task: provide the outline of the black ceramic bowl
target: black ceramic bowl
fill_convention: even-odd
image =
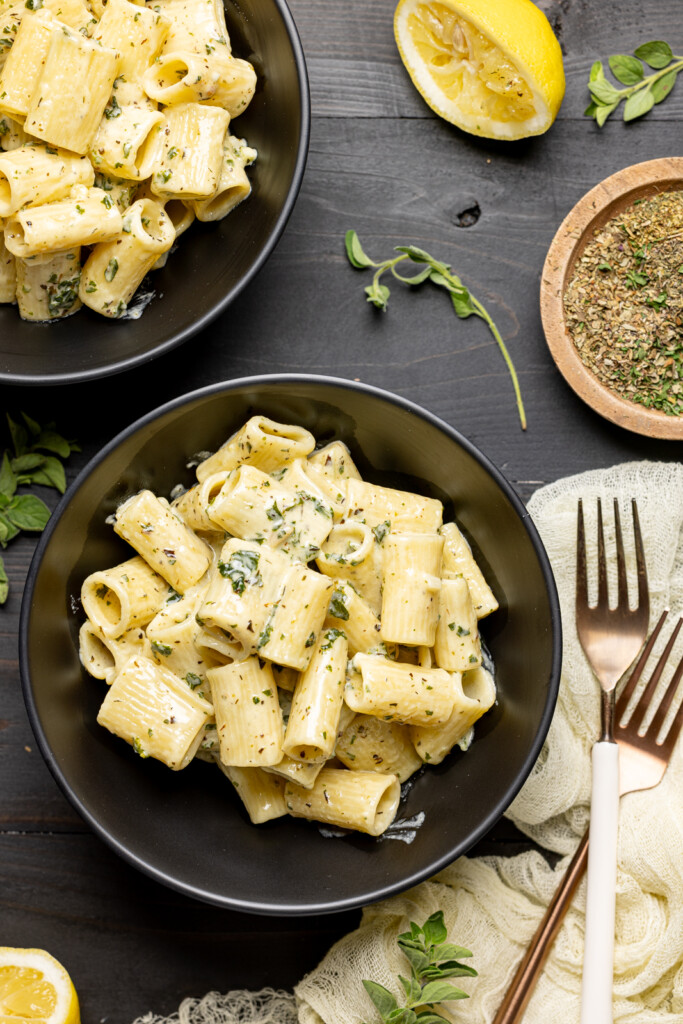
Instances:
[[[88,380],[127,370],[175,347],[209,324],[248,284],[271,253],[282,232],[293,207],[303,176],[309,138],[310,108],[306,70],[300,41],[285,0],[225,0],[226,19],[234,54],[253,62],[258,76],[257,92],[246,112],[231,124],[230,130],[258,150],[258,158],[249,172],[253,187],[251,196],[221,221],[194,225],[184,234],[163,269],[150,275],[155,296],[138,320],[109,320],[85,308],[66,319],[42,325],[21,321],[15,306],[0,306],[0,381],[17,384],[47,385]]]
[[[411,403],[369,386],[321,377],[273,375],[214,385],[175,400],[133,424],[95,457],[69,489],[43,534],[31,567],[22,606],[20,656],[25,699],[40,749],[62,790],[94,830],[124,858],[159,881],[209,903],[266,914],[309,914],[353,908],[407,888],[441,869],[483,836],[503,813],[530,772],[549,727],[558,688],[561,652],[559,609],[553,578],[543,546],[520,500],[498,470],[454,429]],[[290,818],[253,827],[229,784],[213,766],[198,762],[175,774],[158,762],[140,761],[131,748],[95,723],[105,687],[82,671],[77,652],[79,586],[87,574],[128,557],[128,550],[104,521],[123,498],[144,486],[166,495],[177,482],[191,482],[187,458],[199,450],[213,449],[255,412],[307,427],[321,443],[338,437],[349,445],[364,477],[440,497],[468,535],[501,607],[485,624],[485,635],[496,665],[498,703],[476,726],[474,743],[465,755],[457,751],[418,777],[399,813],[403,818],[424,810],[425,819],[412,844],[355,834],[325,839],[315,823]]]

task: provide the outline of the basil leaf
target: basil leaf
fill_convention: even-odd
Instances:
[[[12,469],[17,473],[26,473],[43,465],[45,460],[45,456],[35,453],[25,454],[12,460]]]
[[[426,1004],[431,1004],[448,1000],[453,1000],[467,998],[467,993],[445,982],[437,981],[427,983],[422,990],[422,1001]]]
[[[15,492],[17,484],[16,477],[7,452],[5,452],[0,467],[0,493],[10,499]]]
[[[363,980],[363,986],[383,1018],[386,1018],[390,1013],[398,1008],[397,1000],[385,987],[375,982],[368,980]]]
[[[678,71],[671,71],[666,74],[651,84],[650,88],[656,104],[662,102],[671,91],[676,81]]]
[[[657,69],[661,69],[667,66],[673,58],[673,53],[671,47],[665,41],[650,41],[638,47],[634,52],[636,57],[639,58],[653,68]]]
[[[5,569],[3,560],[0,556],[0,605],[5,603],[8,597],[9,585],[9,581]]]
[[[70,453],[70,445],[65,439],[53,431],[45,430],[39,436],[32,445],[33,448],[38,448],[53,452],[63,458],[67,458]]]
[[[355,230],[351,229],[346,232],[345,239],[345,244],[347,257],[350,263],[358,269],[365,269],[369,267],[376,266],[371,259],[367,256],[362,247]]]
[[[646,114],[655,105],[655,99],[650,87],[635,93],[629,97],[624,106],[623,117],[625,122],[633,120]]]
[[[53,456],[46,456],[43,460],[43,465],[30,473],[32,483],[55,488],[62,495],[66,488],[66,480],[64,468],[59,460]]]
[[[26,430],[22,425],[17,423],[7,414],[7,420],[16,456],[26,453],[28,439]]]
[[[21,415],[28,430],[31,435],[36,436],[40,435],[41,428],[39,424],[25,413],[23,411]]]
[[[18,527],[14,525],[4,512],[0,512],[0,544],[3,548],[7,546],[7,543],[11,540],[20,532]]]
[[[644,71],[641,61],[634,57],[618,54],[613,56],[609,57],[609,66],[615,78],[624,85],[634,85],[643,79]]]
[[[16,526],[23,530],[40,532],[45,528],[50,516],[50,511],[42,500],[32,495],[15,496],[5,511],[7,518]]]

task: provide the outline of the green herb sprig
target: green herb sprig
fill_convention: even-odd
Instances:
[[[4,450],[0,464],[0,544],[3,548],[22,531],[42,532],[51,513],[43,500],[32,494],[17,494],[18,487],[40,485],[55,488],[61,495],[66,487],[65,471],[60,459],[67,459],[72,452],[82,450],[74,441],[68,441],[56,432],[53,422],[43,427],[23,412],[20,421],[15,421],[8,413],[7,418],[12,447]],[[6,602],[9,590],[9,583],[2,557],[0,557],[0,605]]]
[[[406,996],[405,1004],[401,1007],[392,993],[383,986],[373,981],[363,980],[364,987],[381,1016],[383,1024],[440,1024],[447,1019],[434,1011],[434,1006],[443,1002],[468,998],[468,994],[443,980],[447,978],[459,976],[478,976],[474,968],[461,964],[459,960],[473,955],[468,949],[446,942],[448,937],[442,910],[430,915],[422,927],[411,921],[409,931],[398,936],[397,944],[410,963],[411,973],[410,979],[399,975],[399,980]]]
[[[463,320],[475,314],[485,321],[505,360],[512,380],[521,426],[526,431],[526,416],[516,371],[506,346],[495,323],[483,305],[470,292],[458,276],[451,272],[450,265],[437,260],[425,251],[413,245],[397,246],[394,250],[401,255],[379,262],[372,261],[364,251],[355,230],[348,230],[345,237],[346,252],[349,262],[357,269],[375,268],[372,283],[365,288],[366,300],[382,311],[386,311],[390,294],[389,288],[380,282],[381,277],[388,271],[400,282],[416,287],[427,281],[448,292],[456,315]],[[416,276],[406,277],[398,273],[397,266],[406,260],[425,265]]]
[[[615,79],[627,88],[620,89],[614,86],[606,76],[602,61],[597,61],[592,65],[588,86],[591,96],[591,101],[584,114],[594,118],[601,128],[609,116],[624,100],[623,119],[627,122],[643,116],[669,95],[683,66],[683,57],[674,55],[671,46],[663,41],[651,41],[638,46],[633,56],[620,54],[609,57],[608,64]],[[654,69],[654,73],[645,76],[645,64]]]

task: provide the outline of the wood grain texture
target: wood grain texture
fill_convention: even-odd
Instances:
[[[471,138],[433,116],[410,84],[393,43],[392,2],[291,0],[308,59],[314,118],[308,167],[296,209],[275,252],[250,288],[201,336],[167,356],[126,375],[85,385],[46,390],[0,387],[0,410],[25,411],[81,440],[84,451],[68,461],[69,480],[121,429],[165,400],[220,380],[274,371],[326,374],[377,384],[419,403],[461,430],[498,465],[525,499],[541,484],[572,473],[634,459],[680,459],[680,444],[640,438],[600,419],[575,396],[554,368],[541,329],[538,298],[541,270],[550,239],[573,204],[602,178],[636,161],[680,154],[683,84],[644,120],[627,125],[613,117],[602,131],[582,115],[591,61],[653,38],[669,39],[681,51],[680,0],[622,0],[618,7],[593,0],[542,0],[564,47],[568,89],[558,122],[546,136],[510,145]],[[20,598],[36,539],[20,538],[4,552],[11,582],[11,597],[0,616],[0,943],[44,946],[65,960],[83,997],[84,1019],[126,1024],[143,1010],[172,1011],[183,995],[239,986],[292,985],[358,917],[276,920],[220,912],[177,896],[134,872],[88,831],[58,790],[37,749],[21,698],[17,652]],[[386,315],[369,308],[362,292],[370,277],[348,267],[342,236],[352,226],[372,256],[386,257],[394,245],[410,241],[448,261],[495,317],[517,366],[530,424],[526,435],[520,430],[510,380],[497,348],[481,321],[457,321],[444,294],[427,287],[413,293],[395,283]],[[518,852],[526,842],[504,821],[477,852]],[[481,214],[471,227],[460,227],[461,214],[477,205]]]

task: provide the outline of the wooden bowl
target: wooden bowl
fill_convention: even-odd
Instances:
[[[602,383],[582,361],[567,327],[563,301],[565,289],[572,276],[575,264],[595,231],[636,200],[674,189],[683,189],[683,156],[653,160],[633,165],[605,179],[590,191],[576,204],[562,223],[550,246],[543,269],[540,296],[541,316],[548,346],[558,368],[574,391],[599,414],[620,426],[640,434],[658,438],[683,440],[683,416],[669,416],[659,410],[649,409],[622,398]]]

